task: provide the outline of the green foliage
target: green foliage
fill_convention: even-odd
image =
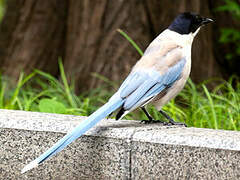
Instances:
[[[19,79],[17,85],[13,85],[11,86],[8,79],[5,79],[0,73],[0,109],[10,109],[30,111],[37,111],[51,113],[55,113],[70,114],[87,116],[88,115],[97,109],[98,106],[102,105],[104,99],[110,97],[105,95],[106,91],[99,88],[90,92],[89,94],[84,94],[77,96],[74,92],[74,86],[69,84],[66,77],[61,60],[59,60],[59,67],[61,76],[61,80],[59,80],[53,76],[47,73],[37,70],[30,74],[26,76],[22,73],[20,74]],[[89,99],[88,95],[91,97]]]
[[[216,9],[218,11],[226,11],[231,12],[233,16],[239,19],[240,17],[240,7],[239,3],[234,0],[222,0],[224,1],[224,5],[221,6]]]
[[[240,31],[236,29],[230,28],[221,28],[220,33],[221,31],[221,36],[219,42],[224,43],[233,43],[235,46],[236,47],[233,53],[228,53],[226,56],[227,59],[231,59],[235,57],[240,56],[240,43],[239,45],[240,39]],[[221,6],[215,9],[218,11],[223,11],[230,12],[235,19],[240,20],[240,4],[234,0],[224,0],[224,5]]]
[[[204,128],[222,129],[229,130],[240,130],[240,83],[237,83],[237,86],[234,90],[233,85],[234,80],[240,81],[237,77],[231,77],[227,83],[227,81],[221,80],[219,84],[216,88],[210,91],[206,88],[207,82],[202,84],[196,85],[189,79],[185,87],[181,93],[176,98],[172,100],[165,106],[163,108],[164,111],[168,112],[169,115],[178,121],[185,122],[189,126]],[[148,108],[152,115],[153,114],[155,119],[164,119],[157,111],[153,106],[149,106]],[[141,113],[138,117],[133,117],[131,118],[144,119],[148,119],[145,115]]]
[[[142,57],[143,53],[143,52],[139,47],[126,33],[120,29],[116,30],[131,43],[130,44],[137,50],[137,51]]]
[[[56,101],[58,100],[45,98],[39,101],[39,105],[38,105],[40,112],[44,112],[53,113],[65,114],[67,111],[67,110],[64,104],[60,102]]]
[[[107,101],[115,91],[117,85],[104,77],[105,81],[103,86],[77,96],[74,92],[74,87],[69,85],[66,79],[64,84],[63,80],[59,80],[49,74],[43,72],[35,69],[35,72],[27,76],[21,73],[16,87],[9,88],[9,81],[0,76],[0,109],[11,109],[31,111],[38,111],[42,112],[81,115],[86,116],[91,114]],[[240,130],[240,83],[237,83],[236,88],[233,87],[233,81],[239,81],[238,77],[231,77],[227,83],[227,81],[221,80],[218,86],[210,92],[206,87],[209,82],[197,85],[195,84],[189,79],[183,91],[174,99],[169,102],[163,109],[166,112],[177,121],[185,122],[189,126],[218,129]],[[136,111],[126,116],[126,119],[148,119],[142,111]],[[155,119],[165,120],[152,105],[148,105],[148,110]],[[61,72],[62,76],[66,76],[62,68]],[[108,90],[112,88],[112,92]],[[61,61],[58,65],[61,66]]]
[[[5,13],[6,5],[6,0],[0,0],[0,22],[1,22],[3,17]]]
[[[213,90],[210,93],[206,87],[207,83],[201,84],[197,86],[193,84],[189,79],[189,81],[182,93],[180,93],[179,98],[182,98],[184,100],[186,107],[181,107],[182,111],[186,113],[186,117],[187,117],[186,121],[190,126],[201,127],[205,127],[217,129],[239,130],[240,128],[239,104],[240,92],[237,88],[235,90],[233,87],[233,79],[236,77],[231,77],[228,82],[222,80],[218,86]],[[233,123],[233,116],[235,120]],[[237,86],[240,86],[239,82]]]

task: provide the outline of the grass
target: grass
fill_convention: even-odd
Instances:
[[[74,94],[74,83],[68,83],[61,61],[59,61],[59,67],[61,74],[61,79],[59,80],[47,73],[37,70],[28,75],[20,74],[18,82],[15,87],[10,85],[9,81],[0,74],[0,109],[9,109],[44,112],[80,115],[86,116],[89,115],[108,100],[114,92],[107,89],[116,89],[116,84],[98,75],[105,83],[105,85],[99,88],[94,89],[89,92],[78,95]],[[206,86],[210,82],[206,82],[198,85],[195,84],[189,79],[183,91],[174,99],[162,108],[172,117],[176,120],[184,122],[189,126],[218,129],[235,130],[240,130],[240,83],[232,83],[235,81],[239,81],[238,77],[234,76],[228,80],[230,81],[218,80],[218,85],[211,91],[208,90]],[[136,111],[126,116],[127,119],[148,119],[141,111]],[[164,119],[153,106],[148,106],[148,109],[155,119]],[[233,84],[237,84],[234,89]]]
[[[67,81],[61,61],[59,61],[59,67],[61,74],[61,79],[59,80],[47,73],[37,70],[28,75],[20,74],[18,82],[15,86],[9,85],[9,81],[0,74],[0,109],[9,109],[44,112],[80,115],[86,116],[89,115],[106,102],[114,92],[107,89],[116,89],[116,84],[104,78],[101,79],[105,82],[105,85],[99,88],[94,89],[89,92],[78,95],[74,94],[74,83],[70,83]],[[228,80],[230,81],[218,80],[218,85],[211,91],[208,90],[206,86],[210,81],[197,85],[195,84],[189,79],[183,91],[174,99],[162,108],[175,120],[184,122],[189,126],[218,129],[235,130],[240,130],[240,83],[232,83],[240,80],[234,76]],[[141,111],[136,111],[126,116],[127,119],[148,119]],[[153,106],[148,106],[148,109],[155,119],[164,119]],[[233,84],[237,84],[234,89]]]
[[[0,109],[9,109],[30,111],[34,111],[54,113],[70,114],[87,116],[93,112],[107,100],[111,95],[107,90],[106,86],[92,90],[92,91],[87,93],[83,93],[78,96],[74,93],[74,83],[68,83],[63,67],[62,61],[59,59],[59,68],[61,76],[60,80],[49,74],[39,70],[35,70],[32,74],[26,75],[24,73],[20,73],[19,79],[16,85],[11,84],[9,80],[0,74]]]
[[[0,74],[0,109],[9,109],[55,113],[79,115],[87,116],[96,110],[108,100],[115,91],[109,91],[109,89],[115,89],[121,84],[117,84],[98,74],[92,74],[96,77],[101,79],[105,85],[80,95],[75,94],[74,82],[69,82],[66,77],[61,59],[59,61],[59,67],[61,78],[58,79],[47,73],[37,70],[28,75],[20,73],[19,79],[17,85],[11,85],[10,81]],[[240,87],[239,78],[233,75],[228,81],[222,80],[209,80],[200,84],[196,85],[189,79],[184,89],[176,98],[172,100],[165,106],[163,108],[167,113],[177,121],[185,122],[189,126],[205,128],[232,130],[240,130]],[[138,119],[140,120],[148,118],[140,111],[136,111],[126,116],[126,119]],[[148,110],[155,119],[164,119],[153,106],[149,105]],[[141,55],[142,52],[135,42],[122,31],[118,30],[138,51]],[[210,91],[207,88],[207,84],[216,81],[219,85]]]

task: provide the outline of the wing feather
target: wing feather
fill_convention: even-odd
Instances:
[[[155,97],[162,92],[164,92],[181,76],[186,60],[182,53],[182,47],[174,43],[174,41],[168,41],[157,38],[146,50],[142,57],[134,67],[132,71],[126,79],[121,86],[118,91],[118,95],[125,100],[122,108],[125,110],[130,111],[140,106],[144,105],[150,101]]]
[[[126,98],[123,108],[126,110],[130,110],[139,106],[140,106],[145,103],[150,99],[151,99],[156,96],[160,93],[167,88],[171,87],[171,86],[174,82],[178,80],[181,75],[183,69],[186,62],[186,58],[183,58],[176,64],[168,69],[168,71],[161,75],[160,73],[153,69],[143,72],[144,71],[134,72],[139,74],[138,75],[137,82],[135,78],[131,79],[122,90],[120,94],[122,98]]]

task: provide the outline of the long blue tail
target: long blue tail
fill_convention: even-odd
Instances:
[[[88,117],[87,119],[82,122],[71,132],[67,134],[54,145],[49,149],[37,158],[31,162],[22,169],[21,173],[23,173],[37,166],[44,161],[58,152],[59,152],[68,145],[72,142],[78,138],[91,128],[97,124],[98,122],[117,109],[123,104],[124,100],[120,98],[115,99],[111,100],[100,108],[95,112]]]

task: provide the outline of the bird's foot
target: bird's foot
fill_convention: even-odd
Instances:
[[[164,112],[165,111],[160,110],[159,112],[166,118],[169,120],[169,121],[168,125],[175,125],[187,127],[187,125],[185,123],[179,122],[174,121],[171,117]]]
[[[151,124],[160,123],[164,125],[167,125],[168,123],[164,121],[160,120],[150,119],[148,120],[141,120],[141,123],[146,124]]]
[[[161,123],[166,126],[170,126],[175,125],[187,127],[188,126],[184,123],[180,122],[175,122],[168,114],[161,110],[159,111],[164,117],[168,119],[169,122],[166,122],[161,120],[157,120],[153,119],[144,107],[141,108],[145,114],[148,118],[150,120],[143,120],[140,122],[146,124]]]
[[[170,125],[174,125],[187,127],[187,125],[185,123],[181,122],[177,122],[173,120],[170,120],[168,124]]]
[[[149,114],[145,108],[146,107],[141,107],[141,108],[145,114],[148,118],[150,120],[142,120],[141,123],[148,124],[160,123],[164,124],[167,122],[160,120],[156,120],[152,118],[150,114]]]
[[[165,121],[152,119],[153,120],[141,120],[141,123],[146,124],[152,124],[159,123],[164,125],[165,126],[182,126],[187,127],[187,125],[185,123],[172,121],[166,122]]]

